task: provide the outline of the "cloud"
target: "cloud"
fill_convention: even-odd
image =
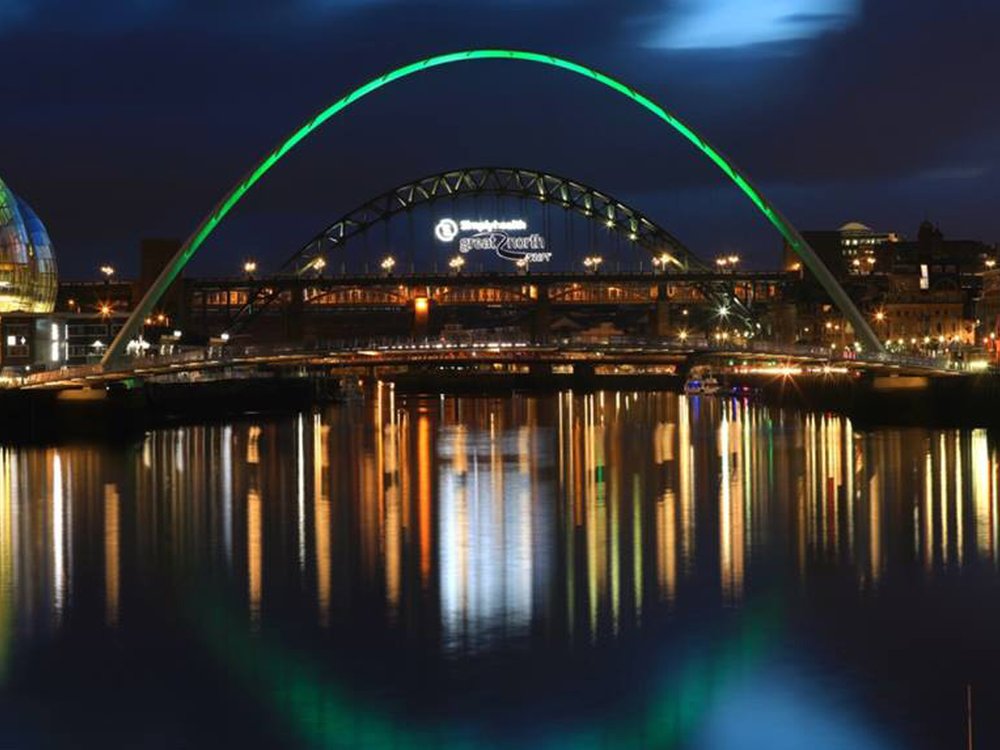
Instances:
[[[681,0],[657,18],[660,28],[649,41],[648,46],[680,50],[744,48],[758,45],[800,41],[849,26],[860,14],[860,0]]]
[[[13,28],[26,20],[32,11],[32,7],[29,0],[0,0],[0,33]]]
[[[989,171],[987,166],[979,165],[975,166],[969,165],[965,166],[961,165],[940,167],[924,170],[917,175],[917,179],[932,181],[974,180],[986,175]]]

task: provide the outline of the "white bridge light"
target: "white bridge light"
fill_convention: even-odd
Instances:
[[[521,259],[530,262],[548,262],[551,258],[552,252],[546,252],[546,238],[539,233],[519,234],[528,231],[528,223],[524,218],[480,220],[443,218],[434,225],[434,236],[439,242],[452,243],[458,240],[458,252],[464,254],[474,251],[492,251],[501,258],[516,263]]]
[[[459,232],[459,225],[454,219],[446,218],[441,220],[435,225],[434,232],[435,236],[439,241],[448,243],[453,241]]]

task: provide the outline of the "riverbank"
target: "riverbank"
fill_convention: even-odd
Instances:
[[[127,439],[146,430],[178,423],[189,423],[231,418],[251,414],[279,414],[300,411],[335,400],[340,394],[337,380],[313,379],[255,378],[226,381],[208,381],[185,383],[146,383],[136,387],[119,387],[107,389],[0,391],[0,442],[60,442],[88,439]]]
[[[146,383],[131,387],[59,391],[29,390],[0,392],[0,442],[58,442],[93,439],[126,439],[149,429],[181,423],[196,423],[255,414],[283,414],[305,410],[351,396],[342,392],[340,378],[262,378],[182,383]],[[735,394],[770,406],[844,414],[860,427],[897,426],[956,427],[1000,427],[1000,378],[989,376],[860,378],[847,375],[805,376],[722,375],[719,398]],[[570,390],[582,393],[601,391],[682,391],[683,377],[663,374],[596,374],[494,373],[474,375],[428,371],[397,374],[389,377],[398,395],[440,394],[505,396],[515,392],[544,394]]]

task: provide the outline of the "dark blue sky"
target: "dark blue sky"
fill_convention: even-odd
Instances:
[[[50,228],[65,277],[93,276],[103,260],[134,268],[140,236],[184,236],[253,162],[314,111],[375,74],[426,55],[475,47],[516,47],[569,57],[626,80],[677,113],[729,155],[800,228],[828,228],[852,219],[912,235],[925,216],[939,223],[946,235],[1000,241],[1000,104],[995,36],[1000,24],[1000,4],[987,0],[649,0],[605,2],[558,0],[286,0],[141,0],[100,3],[47,0],[0,0],[0,47],[3,57],[0,177],[32,204]],[[277,259],[364,199],[415,177],[456,167],[490,164],[534,168],[578,178],[642,209],[704,256],[740,249],[760,267],[775,263],[781,241],[718,172],[646,112],[585,80],[524,64],[482,62],[424,73],[375,95],[328,125],[272,172],[205,249],[196,272],[231,271],[246,254]]]

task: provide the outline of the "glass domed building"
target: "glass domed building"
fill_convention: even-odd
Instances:
[[[0,314],[14,312],[48,313],[54,309],[58,284],[56,260],[49,236],[43,224],[27,203],[17,196],[0,179]]]

